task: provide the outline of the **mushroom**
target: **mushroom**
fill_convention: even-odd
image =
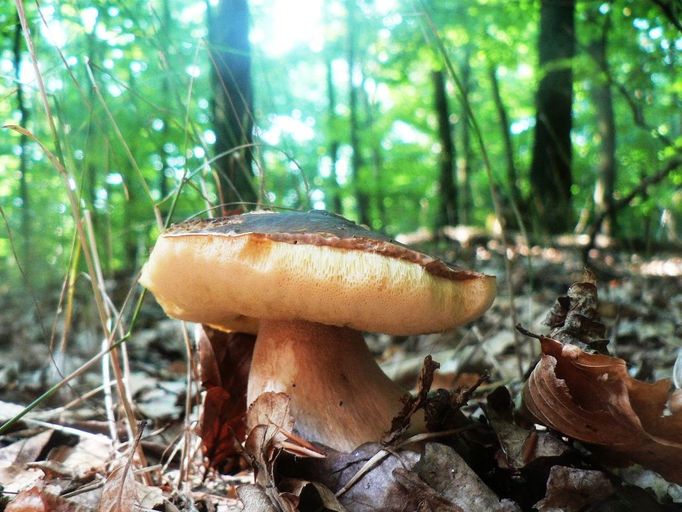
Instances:
[[[405,246],[336,215],[321,211],[280,213],[261,211],[223,218],[188,222],[172,227],[160,236],[142,272],[140,283],[152,292],[169,317],[211,325],[219,329],[258,332],[247,387],[247,403],[252,404],[259,395],[267,391],[288,393],[297,430],[304,437],[341,451],[350,451],[364,442],[376,441],[390,428],[392,419],[401,409],[404,391],[383,373],[364,342],[362,331],[404,335],[442,331],[477,318],[491,305],[495,294],[495,277],[457,268]]]

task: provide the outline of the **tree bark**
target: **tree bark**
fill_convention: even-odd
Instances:
[[[617,171],[615,154],[616,148],[616,132],[612,93],[607,77],[597,76],[592,85],[592,95],[597,121],[597,128],[600,139],[598,146],[598,157],[597,174],[594,194],[595,210],[597,214],[608,212],[602,224],[602,231],[611,235],[617,228],[616,211],[613,207],[615,186]],[[601,33],[590,42],[588,50],[600,69],[608,69],[607,47],[608,35],[610,24],[608,18]]]
[[[571,145],[573,78],[571,61],[575,52],[575,0],[541,0],[539,41],[540,69],[543,74],[536,96],[536,119],[533,155],[530,176],[533,196],[532,201],[535,210],[538,227],[549,233],[559,233],[569,229],[572,222],[571,195],[572,176],[571,171]]]
[[[349,74],[349,131],[352,154],[351,165],[359,222],[366,225],[370,225],[369,206],[369,196],[364,189],[365,185],[362,174],[364,162],[360,145],[359,132],[358,97],[358,91],[353,78],[357,69],[357,60],[356,56],[357,46],[356,18],[355,13],[357,8],[355,0],[346,0],[347,16],[347,58]]]
[[[432,70],[432,80],[434,91],[434,106],[438,121],[438,132],[441,149],[439,157],[439,202],[436,223],[436,232],[440,233],[441,228],[447,225],[456,225],[458,221],[457,189],[454,177],[455,147],[452,135],[452,127],[450,121],[450,113],[444,73],[442,70]]]
[[[209,17],[209,36],[211,45],[213,100],[213,122],[216,138],[215,146],[216,164],[219,175],[219,190],[222,209],[224,214],[247,207],[249,203],[256,203],[257,197],[252,181],[253,175],[252,129],[253,125],[253,100],[251,76],[251,59],[249,39],[249,12],[247,0],[219,0],[216,12]]]

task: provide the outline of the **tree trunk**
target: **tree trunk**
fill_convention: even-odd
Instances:
[[[473,208],[471,192],[470,173],[472,156],[469,121],[466,109],[463,109],[461,127],[461,153],[457,166],[460,204],[459,219],[460,223],[469,224],[471,220],[470,216]],[[464,52],[464,60],[461,65],[460,73],[462,84],[462,102],[468,102],[471,89],[471,68],[470,64],[471,46],[466,46]]]
[[[506,108],[501,96],[497,74],[497,70],[495,66],[490,64],[488,71],[493,93],[493,99],[499,120],[502,138],[504,146],[504,158],[506,163],[507,173],[507,184],[510,194],[511,201],[513,201],[517,208],[521,208],[521,197],[518,185],[518,175],[514,159],[514,151],[510,131],[510,127]]]
[[[370,148],[372,168],[372,177],[373,181],[371,193],[372,202],[376,208],[374,221],[372,225],[373,229],[383,229],[386,225],[387,221],[386,216],[386,211],[383,199],[383,194],[381,178],[383,165],[383,158],[379,138],[371,136],[370,138]],[[365,74],[363,70],[363,77],[360,91],[362,95],[366,119],[364,126],[365,133],[374,134],[374,106],[365,88]]]
[[[328,152],[328,157],[330,161],[329,191],[331,196],[331,200],[328,204],[336,214],[343,215],[343,209],[341,191],[338,181],[337,173],[338,153],[340,144],[336,134],[338,127],[338,118],[336,114],[336,92],[334,84],[332,61],[328,51],[325,54],[326,83],[327,93],[327,120],[326,118],[327,137],[329,141]],[[325,26],[329,25],[328,1],[324,1],[324,14]]]
[[[454,175],[455,147],[453,140],[449,108],[446,89],[444,72],[440,70],[432,70],[432,80],[434,91],[434,107],[437,115],[439,139],[441,148],[439,159],[439,200],[436,221],[436,233],[440,233],[441,228],[447,225],[454,225],[458,224],[457,199],[457,190]]]
[[[536,96],[536,120],[533,153],[530,175],[535,212],[539,227],[550,233],[559,233],[569,229],[572,221],[571,196],[572,177],[571,172],[571,145],[573,78],[571,61],[575,50],[575,0],[542,0],[539,43],[540,69],[543,74]]]
[[[347,14],[347,58],[349,74],[349,127],[350,143],[352,151],[351,168],[357,205],[358,217],[359,222],[366,225],[370,225],[369,208],[369,197],[364,189],[365,185],[362,175],[364,162],[361,150],[359,136],[358,91],[353,79],[357,69],[356,49],[357,45],[356,21],[355,14],[357,7],[354,0],[346,0]]]
[[[160,60],[162,64],[163,75],[161,78],[161,93],[164,98],[170,98],[172,93],[171,88],[170,76],[171,71],[167,53],[164,52],[170,48],[171,42],[171,36],[170,32],[172,25],[171,9],[169,0],[163,0],[162,5],[162,23],[160,34],[162,44],[163,52],[160,52]],[[166,149],[166,144],[170,139],[170,120],[168,114],[168,110],[164,110],[162,118],[163,126],[161,133],[162,141],[159,150],[159,154],[162,160],[162,165],[158,175],[158,188],[161,199],[165,199],[169,192],[167,172],[171,170],[169,162],[170,155]],[[163,203],[159,206],[164,214],[166,210],[165,203]]]
[[[616,144],[616,133],[612,93],[608,79],[599,75],[592,83],[592,94],[597,120],[597,127],[600,138],[600,144],[598,144],[598,157],[597,176],[594,194],[595,209],[597,214],[608,212],[601,229],[607,234],[612,234],[616,229],[616,211],[613,207],[616,176],[616,160],[615,156]],[[607,47],[607,41],[610,24],[607,20],[600,35],[590,42],[589,51],[600,69],[608,70]]]
[[[20,178],[19,182],[21,205],[21,220],[22,254],[25,266],[30,269],[31,243],[32,232],[29,191],[27,178],[28,170],[28,137],[22,133],[19,142],[20,153],[19,158],[19,168]],[[13,64],[17,89],[16,96],[19,115],[18,124],[26,129],[29,118],[29,112],[25,103],[23,84],[20,80],[22,58],[23,34],[22,28],[17,11],[13,43]],[[27,272],[28,277],[33,273]]]
[[[253,113],[253,99],[251,77],[251,60],[249,38],[249,12],[247,0],[219,0],[216,13],[209,16],[209,36],[211,45],[213,101],[213,123],[216,136],[215,148],[217,169],[219,174],[219,190],[223,213],[246,209],[249,203],[256,203],[257,197],[252,181],[253,177],[252,164],[253,160],[252,143]]]

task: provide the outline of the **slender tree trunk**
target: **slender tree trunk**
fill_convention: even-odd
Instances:
[[[598,76],[592,84],[592,94],[597,120],[597,127],[600,140],[598,147],[598,159],[597,176],[594,194],[594,198],[596,213],[609,212],[602,225],[602,230],[607,234],[612,234],[617,228],[616,212],[613,207],[616,176],[617,171],[615,154],[616,148],[616,131],[611,87],[608,81],[604,77]],[[589,43],[589,51],[600,69],[608,69],[607,47],[609,24],[607,19],[601,34]]]
[[[26,135],[20,134],[19,147],[20,151],[19,160],[19,168],[20,178],[19,182],[21,205],[21,221],[22,253],[24,264],[30,266],[32,233],[29,190],[27,177],[28,173],[28,139]],[[18,124],[26,129],[29,118],[29,112],[25,103],[24,88],[20,78],[22,60],[23,32],[17,11],[13,44],[13,61],[15,76],[15,82],[17,86],[17,107],[19,114]]]
[[[351,164],[357,207],[359,223],[370,225],[369,208],[369,197],[364,189],[365,185],[362,175],[364,164],[359,136],[358,91],[354,81],[354,77],[358,68],[356,54],[357,49],[356,14],[357,7],[354,0],[346,0],[347,14],[347,58],[349,73],[349,119],[350,143],[352,151]]]
[[[379,140],[375,137],[369,137],[370,141],[370,148],[373,184],[371,198],[376,209],[375,213],[379,224],[373,223],[373,227],[376,229],[384,228],[386,224],[386,212],[383,199],[382,178],[383,158]],[[374,134],[374,105],[368,95],[365,86],[365,75],[363,70],[363,75],[362,84],[360,90],[362,96],[366,119],[364,126],[365,133]]]
[[[460,203],[459,222],[466,224],[470,224],[470,217],[473,206],[471,192],[470,174],[472,155],[468,115],[465,108],[463,109],[460,126],[461,126],[461,152],[457,164],[457,178]],[[468,102],[471,90],[471,71],[470,60],[471,50],[470,46],[465,46],[464,59],[461,65],[460,73],[463,89],[462,93],[463,95],[462,101]]]
[[[439,139],[441,148],[439,159],[439,203],[436,221],[436,233],[440,233],[441,228],[447,225],[456,225],[458,221],[458,211],[457,190],[454,175],[454,164],[456,157],[450,120],[450,113],[444,73],[442,70],[433,70],[431,74],[434,93],[434,107],[437,115]]]
[[[508,188],[510,192],[510,198],[516,204],[517,208],[521,208],[520,201],[520,195],[518,183],[518,175],[514,159],[515,154],[511,137],[509,121],[507,111],[501,96],[496,67],[491,64],[488,70],[490,80],[492,88],[494,104],[498,115],[504,148],[504,154],[507,171]]]
[[[331,197],[330,204],[334,212],[343,215],[343,209],[341,191],[338,181],[337,173],[338,153],[340,144],[337,136],[338,124],[338,117],[336,113],[336,91],[334,83],[334,78],[332,62],[329,52],[325,52],[326,87],[327,89],[327,117],[326,121],[327,135],[329,141],[328,148],[328,156],[330,160],[330,164],[329,189]],[[325,0],[324,5],[324,14],[325,26],[329,26],[329,1]]]
[[[161,78],[161,92],[164,98],[171,98],[170,65],[166,53],[162,53],[170,48],[171,42],[170,32],[172,24],[171,10],[169,0],[163,0],[162,5],[162,24],[160,32],[161,34],[163,49],[160,53],[160,62],[162,63],[163,75]],[[169,129],[170,121],[167,114],[168,110],[165,110],[162,117],[163,127],[161,131],[162,141],[159,151],[162,161],[162,167],[159,171],[158,178],[158,189],[161,198],[165,198],[169,193],[167,173],[170,169],[169,158],[169,154],[166,148],[166,144],[170,139]]]
[[[251,60],[249,38],[249,12],[247,0],[219,0],[216,12],[209,16],[209,36],[211,45],[213,100],[213,123],[216,136],[215,151],[217,157],[216,164],[219,174],[219,191],[224,214],[247,207],[244,203],[254,203],[258,199],[253,185],[252,154],[253,100],[251,76]]]
[[[571,144],[573,79],[571,62],[575,49],[575,0],[541,0],[539,48],[540,59],[539,64],[542,76],[536,96],[536,123],[532,163],[530,173],[534,206],[539,226],[549,233],[558,233],[570,229],[572,221],[571,194],[572,177],[571,170]]]

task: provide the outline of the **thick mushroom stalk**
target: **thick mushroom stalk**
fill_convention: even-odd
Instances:
[[[347,451],[364,442],[378,440],[391,426],[391,419],[400,411],[403,392],[380,371],[359,333],[364,331],[403,335],[442,331],[476,319],[491,305],[495,294],[495,278],[449,265],[443,261],[407,247],[338,216],[322,211],[306,212],[256,212],[225,218],[179,224],[160,236],[139,281],[151,290],[169,316],[230,330],[258,332],[248,387],[248,402],[252,402],[264,391],[283,391],[291,396],[296,426],[305,438]]]
[[[262,393],[270,391],[287,393],[290,397],[292,414],[295,419],[296,428],[304,438],[314,440],[340,451],[350,451],[362,443],[377,441],[390,429],[392,419],[401,409],[401,397],[406,394],[382,372],[366,345],[361,333],[353,329],[303,321],[261,321],[253,356],[248,386],[247,403],[251,403]]]

